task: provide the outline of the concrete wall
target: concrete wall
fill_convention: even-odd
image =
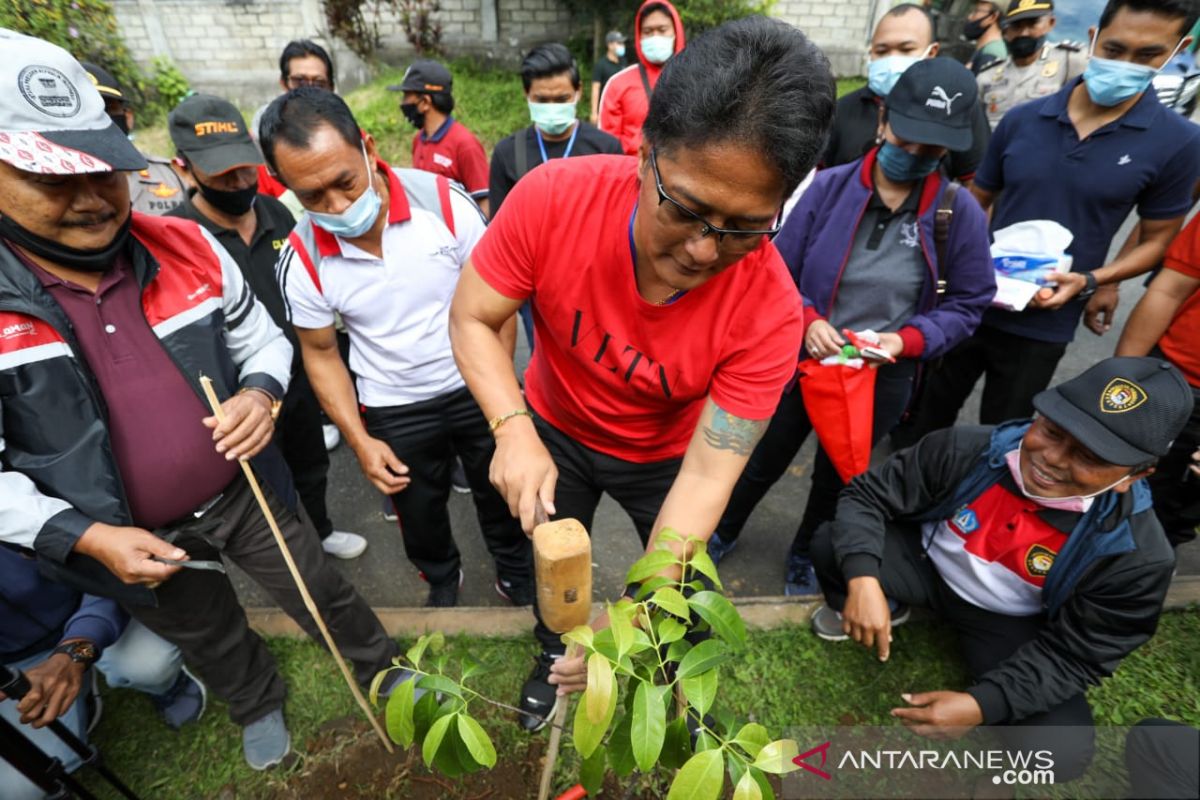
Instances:
[[[156,55],[172,59],[195,88],[229,97],[245,107],[270,99],[278,90],[278,56],[286,42],[296,38],[313,38],[334,53],[340,89],[347,90],[369,78],[369,69],[343,45],[327,36],[320,0],[113,0],[118,23],[135,58],[147,66]],[[470,54],[513,64],[531,43],[564,38],[571,32],[570,14],[558,0],[442,0],[443,43],[453,55]],[[826,51],[838,75],[861,74],[866,38],[883,0],[843,0],[835,5],[821,0],[778,0],[775,15],[801,28]],[[395,16],[385,11],[376,19],[382,38],[381,58],[388,63],[403,64],[413,53]]]

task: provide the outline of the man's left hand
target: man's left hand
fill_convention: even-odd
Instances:
[[[1028,304],[1036,308],[1051,310],[1060,308],[1086,288],[1087,282],[1086,276],[1082,273],[1069,272],[1056,275],[1055,279],[1057,286],[1049,297],[1042,298],[1040,290]]]
[[[982,712],[976,700],[969,694],[963,692],[935,691],[931,692],[901,695],[910,706],[892,709],[891,714],[899,719],[916,734],[934,739],[958,739],[983,722]]]
[[[30,683],[30,689],[17,705],[21,722],[36,728],[42,728],[65,713],[75,701],[81,688],[86,665],[73,660],[66,654],[54,653],[45,661],[23,672]]]
[[[1097,291],[1089,300],[1085,308],[1084,318],[1085,326],[1098,337],[1111,329],[1119,302],[1119,284],[1114,283],[1098,287]]]
[[[263,450],[270,441],[274,431],[274,425],[271,415],[272,400],[263,392],[255,390],[236,394],[222,404],[225,420],[219,423],[215,416],[206,417],[202,420],[204,425],[212,430],[217,452],[224,454],[227,460],[251,458]]]

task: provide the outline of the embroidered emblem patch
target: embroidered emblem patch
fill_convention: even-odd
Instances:
[[[1121,378],[1113,378],[1103,390],[1100,400],[1100,408],[1103,413],[1123,413],[1135,409],[1146,401],[1147,395],[1141,387],[1131,381]]]
[[[956,528],[963,534],[970,534],[975,532],[979,527],[979,522],[976,513],[968,507],[964,507],[954,515],[951,521],[952,526]]]
[[[1043,577],[1047,575],[1053,565],[1056,553],[1043,545],[1035,544],[1029,548],[1024,558],[1025,568],[1029,574],[1036,577]]]

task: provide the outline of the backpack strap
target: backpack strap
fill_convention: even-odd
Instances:
[[[648,73],[643,63],[638,63],[638,69],[648,102],[652,95],[652,89],[648,77]]]
[[[514,146],[514,157],[516,176],[518,182],[526,173],[528,169],[527,147],[528,133],[528,128],[522,128],[515,133],[513,142]]]
[[[951,181],[945,190],[938,208],[935,213],[934,226],[934,238],[935,250],[938,262],[937,267],[937,279],[935,289],[935,305],[940,302],[946,291],[947,287],[946,275],[947,269],[947,245],[954,212],[953,207],[958,192],[962,185],[955,181]]]
[[[451,188],[448,179],[438,174],[437,179],[437,191],[442,220],[452,235],[456,235],[453,211],[451,203]]]

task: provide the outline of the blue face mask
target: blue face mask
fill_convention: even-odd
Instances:
[[[893,55],[873,60],[868,63],[868,88],[879,97],[886,97],[890,92],[902,74],[910,67],[918,61],[923,59],[928,52],[928,48],[919,56],[913,56]]]
[[[941,160],[941,156],[916,156],[889,142],[885,141],[878,151],[877,160],[885,176],[896,183],[907,183],[922,179],[936,170]]]
[[[1090,56],[1083,78],[1089,95],[1093,102],[1099,106],[1110,107],[1116,106],[1146,91],[1150,86],[1153,79],[1161,70],[1148,66],[1094,56],[1095,38],[1093,38]],[[1182,44],[1182,39],[1164,63],[1169,63]]]
[[[619,58],[623,58],[626,53],[626,49],[624,45],[619,45],[614,49],[615,55]]]
[[[308,211],[314,223],[329,233],[348,239],[353,239],[363,235],[373,226],[379,214],[381,206],[381,198],[374,188],[373,183],[374,172],[363,145],[363,153],[368,172],[369,184],[367,188],[346,210],[339,214],[333,214]]]

